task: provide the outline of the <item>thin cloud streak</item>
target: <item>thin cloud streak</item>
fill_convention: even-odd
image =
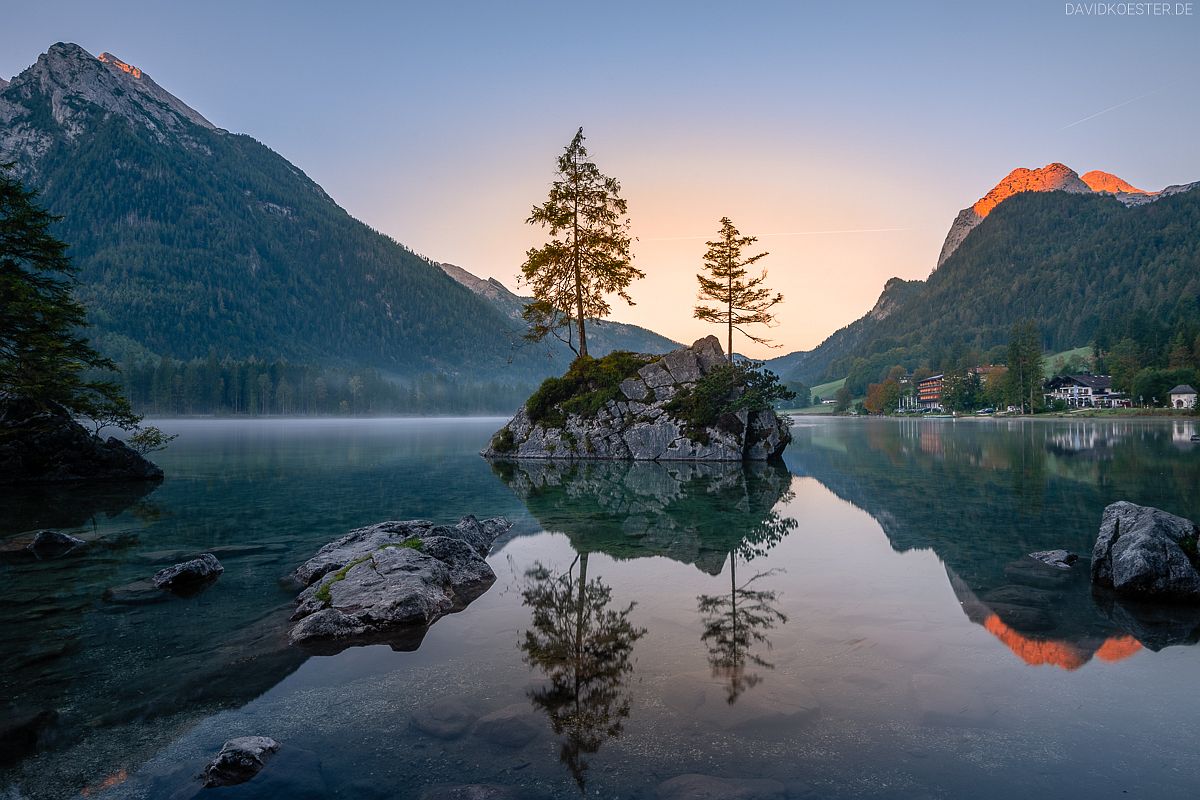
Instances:
[[[888,228],[854,229],[846,229],[790,232],[759,234],[757,238],[803,236],[837,234],[848,234],[896,232],[908,231],[912,229],[905,227],[890,227]],[[706,240],[710,238],[712,234],[696,236],[654,237],[639,237],[639,241],[685,241]]]
[[[1166,87],[1161,87],[1152,91],[1125,101],[1092,114],[1069,124],[1059,130],[1066,130],[1103,115],[1154,95],[1162,92]]]

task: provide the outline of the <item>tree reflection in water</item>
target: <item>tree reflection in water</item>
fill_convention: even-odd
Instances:
[[[762,682],[762,676],[747,669],[755,666],[765,669],[774,669],[774,665],[754,651],[759,646],[769,651],[771,644],[766,632],[787,623],[787,617],[775,607],[778,596],[777,592],[753,586],[758,581],[776,574],[778,569],[757,573],[739,586],[737,578],[737,564],[739,557],[745,562],[764,555],[797,527],[797,521],[772,511],[763,520],[746,531],[739,545],[729,553],[730,590],[728,594],[697,596],[698,610],[703,620],[702,641],[708,649],[708,660],[714,678],[720,678],[726,685],[726,702],[733,705],[741,694]],[[794,494],[789,490],[780,498],[784,502],[791,500]]]
[[[619,737],[631,709],[626,683],[633,669],[632,654],[634,643],[647,632],[629,620],[634,605],[613,609],[611,588],[597,578],[587,579],[588,554],[580,554],[565,572],[557,574],[539,563],[527,571],[522,603],[532,611],[532,626],[526,630],[519,646],[527,663],[545,673],[549,683],[528,693],[534,706],[547,714],[555,734],[565,737],[559,754],[582,793],[585,789],[588,763],[583,756],[596,753],[606,739]]]

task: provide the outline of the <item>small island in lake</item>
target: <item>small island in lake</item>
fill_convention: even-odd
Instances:
[[[707,336],[688,346],[657,357],[617,351],[599,359],[579,358],[562,378],[548,378],[509,422],[494,435],[482,455],[490,458],[631,460],[756,461],[780,458],[791,437],[787,426],[772,406],[782,389],[771,374],[756,370],[753,364],[729,362],[715,336]]]

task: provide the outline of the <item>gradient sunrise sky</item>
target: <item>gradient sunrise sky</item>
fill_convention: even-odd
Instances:
[[[523,224],[531,206],[544,198],[556,156],[581,124],[599,167],[622,181],[637,238],[636,261],[648,276],[632,288],[636,308],[617,307],[615,319],[642,324],[684,342],[711,331],[691,317],[699,259],[721,216],[728,214],[745,234],[760,235],[772,284],[787,296],[773,335],[783,349],[741,348],[756,357],[809,348],[868,310],[888,277],[927,277],[953,218],[1013,168],[1062,161],[1079,172],[1103,168],[1146,190],[1199,179],[1200,7],[1185,17],[1068,15],[1066,2],[579,3],[551,2],[300,2],[108,3],[47,1],[7,4],[0,18],[0,76],[11,78],[56,41],[75,41],[94,55],[107,50],[141,69],[219,126],[256,137],[306,171],[350,213],[434,260],[451,262],[514,287],[525,249],[539,241],[540,232]]]

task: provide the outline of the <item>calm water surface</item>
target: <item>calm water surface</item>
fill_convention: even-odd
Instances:
[[[1067,574],[1035,566],[1023,554],[1059,546],[1088,554],[1105,504],[1125,498],[1200,520],[1200,446],[1188,441],[1198,422],[827,420],[799,421],[783,467],[600,464],[491,466],[476,455],[500,420],[170,421],[161,426],[181,436],[159,459],[169,478],[148,494],[119,490],[6,494],[0,514],[0,714],[29,724],[0,748],[0,798],[338,797],[421,798],[462,783],[513,787],[515,797],[681,798],[679,775],[717,776],[750,792],[737,797],[1012,797],[1029,791],[1052,797],[1194,797],[1200,785],[1199,613],[1130,607],[1090,593],[1085,564]],[[386,519],[426,518],[450,523],[467,514],[509,517],[515,527],[492,551],[497,583],[466,610],[437,622],[414,653],[377,645],[312,657],[284,643],[292,596],[278,581],[319,546],[354,527]],[[271,735],[284,746],[265,773],[241,787],[202,791],[194,777],[226,738]],[[227,571],[195,599],[164,599],[142,583],[157,569],[204,550],[218,553]],[[89,540],[86,550],[38,562],[19,551],[32,528],[56,526]]]

